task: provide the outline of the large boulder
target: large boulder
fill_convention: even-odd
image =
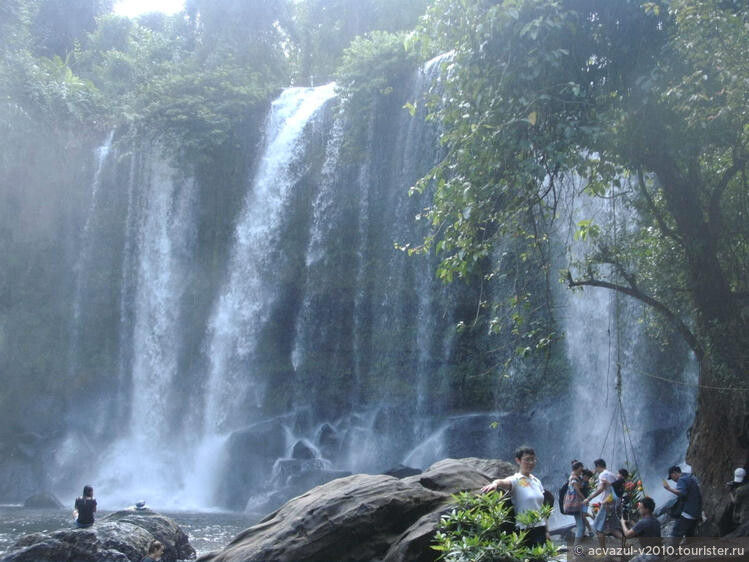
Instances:
[[[243,561],[340,560],[371,560],[381,558],[388,549],[390,544],[420,517],[446,502],[450,496],[385,475],[366,475],[358,474],[330,482],[290,501],[258,524],[243,532],[221,552],[203,556],[200,561]]]
[[[31,509],[64,509],[64,505],[60,501],[54,494],[47,492],[42,492],[30,496],[24,500],[24,507]]]
[[[462,491],[477,490],[495,478],[513,474],[515,470],[508,462],[468,459],[446,459],[434,464],[421,474],[400,479],[384,475],[355,475],[335,480],[313,489],[290,501],[256,525],[243,532],[222,551],[203,556],[198,561],[207,562],[251,561],[360,560],[386,559],[390,562],[417,560],[426,562],[436,560],[437,553],[429,547],[441,515],[450,506],[451,494]]]
[[[420,474],[402,479],[408,483],[417,483],[429,489],[446,492],[451,494],[459,491],[479,489],[493,478],[478,467],[472,464],[470,459],[461,460],[451,459],[444,459],[434,464]],[[514,473],[514,469],[510,472],[505,471],[505,476]]]
[[[140,511],[127,510],[114,513],[96,522],[94,526],[86,529],[65,529],[50,533],[34,533],[20,538],[0,561],[9,562],[139,562],[147,552],[148,546],[154,539],[160,540],[165,546],[165,551],[162,561],[169,562],[195,558],[195,551],[189,544],[187,536],[173,520],[149,510]]]
[[[162,560],[181,560],[194,558],[196,554],[194,548],[190,545],[188,536],[174,520],[149,509],[142,509],[138,510],[128,509],[109,514],[103,521],[121,524],[131,524],[146,530],[154,539],[158,540],[164,544],[165,550]]]

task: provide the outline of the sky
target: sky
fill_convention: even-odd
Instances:
[[[176,13],[182,9],[184,5],[184,0],[116,0],[114,8],[114,12],[119,15],[131,17],[150,12],[158,11],[170,14]]]

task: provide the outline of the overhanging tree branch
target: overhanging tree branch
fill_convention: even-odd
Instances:
[[[569,288],[588,286],[604,288],[622,293],[632,297],[650,306],[663,315],[677,330],[682,336],[693,351],[700,362],[703,358],[704,352],[698,340],[685,323],[670,309],[667,306],[636,288],[617,284],[606,281],[593,278],[574,280],[571,273],[567,270],[567,283]]]
[[[637,172],[639,190],[647,203],[648,207],[655,218],[662,232],[678,243],[682,245],[682,239],[674,230],[667,225],[661,212],[657,208],[653,199],[648,191],[644,179],[643,171],[639,168]]]

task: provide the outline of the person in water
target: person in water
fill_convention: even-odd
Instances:
[[[541,511],[544,499],[544,489],[539,479],[533,475],[532,471],[536,465],[536,457],[534,449],[528,446],[520,446],[515,453],[515,461],[519,468],[518,472],[507,478],[495,480],[481,489],[482,494],[501,488],[509,493],[515,510],[516,516],[529,511]],[[530,547],[543,544],[550,538],[545,520],[540,520],[531,527],[527,529],[520,522],[515,523],[519,530],[528,530],[524,540],[524,544]]]
[[[84,528],[91,527],[94,523],[94,514],[97,508],[97,502],[93,495],[93,487],[87,484],[83,489],[83,495],[75,500],[73,515],[76,521],[76,526],[79,528]]]
[[[164,554],[165,548],[161,542],[157,540],[154,540],[150,543],[147,555],[140,562],[156,562],[160,560]]]

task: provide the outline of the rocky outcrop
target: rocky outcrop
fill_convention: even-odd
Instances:
[[[128,510],[116,512],[96,522],[94,526],[86,529],[65,529],[50,533],[35,533],[21,537],[0,561],[5,562],[138,562],[146,555],[149,543],[155,539],[161,541],[165,546],[165,551],[162,561],[169,562],[195,558],[195,551],[189,543],[187,536],[173,520],[147,509],[138,511]]]
[[[203,562],[336,560],[361,560],[386,559],[391,562],[410,560],[433,561],[437,552],[428,548],[441,514],[449,507],[451,494],[461,491],[478,489],[494,478],[506,476],[515,472],[515,468],[506,462],[469,459],[446,459],[435,464],[420,474],[400,479],[385,475],[355,475],[335,480],[313,489],[290,501],[256,525],[243,532],[222,551],[203,556],[199,560]]]
[[[400,464],[382,473],[389,476],[393,476],[397,478],[403,478],[416,475],[421,474],[421,470]]]
[[[41,492],[28,497],[24,502],[24,507],[31,509],[63,509],[64,507],[58,498],[51,493],[47,492]]]
[[[232,433],[228,440],[224,462],[222,485],[218,493],[219,503],[226,508],[237,511],[244,510],[248,499],[254,490],[262,489],[271,474],[275,461],[285,455],[284,445],[285,439],[284,419],[278,418],[256,424]]]

